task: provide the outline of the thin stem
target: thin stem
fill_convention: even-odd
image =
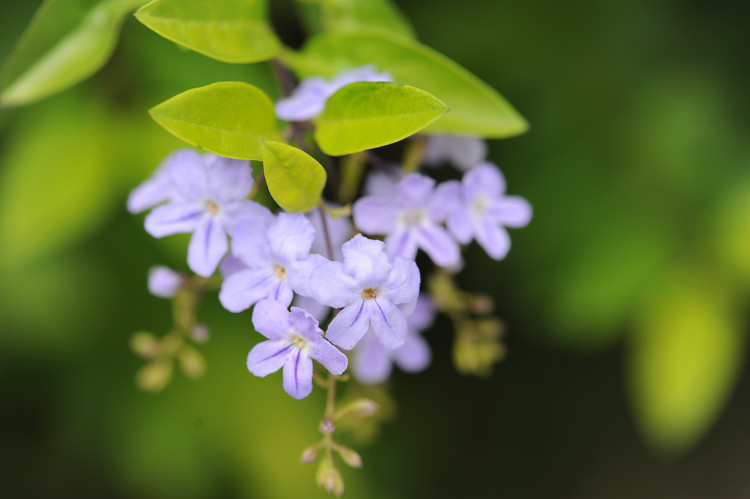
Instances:
[[[329,230],[325,207],[322,201],[319,205],[318,210],[321,221],[322,228],[326,246],[326,250],[328,254],[328,258],[331,260],[335,260],[333,245]]]
[[[328,381],[328,389],[326,407],[324,416],[327,418],[332,419],[335,411],[336,381],[336,376],[332,374],[329,374]]]

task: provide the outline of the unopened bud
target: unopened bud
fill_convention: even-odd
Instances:
[[[145,358],[152,358],[158,355],[160,349],[158,340],[151,333],[145,332],[137,332],[131,338],[131,347],[134,353]]]
[[[357,468],[361,468],[363,464],[361,456],[357,452],[350,448],[342,445],[336,445],[335,449],[341,458],[345,463],[351,467]]]
[[[319,452],[320,446],[319,444],[315,444],[311,446],[304,449],[301,455],[301,461],[306,464],[314,461],[317,457]]]
[[[493,311],[494,307],[494,303],[493,299],[489,296],[484,294],[479,294],[474,296],[471,302],[471,307],[474,313],[481,315],[488,315]]]
[[[168,360],[158,360],[150,363],[142,367],[136,374],[136,384],[140,389],[151,392],[159,392],[165,387],[171,378],[172,374],[172,363]]]
[[[354,415],[360,417],[367,417],[378,411],[380,407],[376,402],[370,399],[360,398],[348,404],[338,411],[334,416],[335,419],[350,415]]]
[[[200,343],[204,343],[209,340],[210,333],[208,327],[202,323],[198,323],[192,328],[191,333],[191,337],[195,342]]]
[[[181,368],[185,375],[191,378],[197,378],[202,376],[205,372],[206,367],[204,358],[197,350],[189,346],[185,345],[179,351],[177,355]]]
[[[345,488],[342,476],[338,470],[330,459],[325,459],[321,461],[316,474],[316,478],[318,485],[328,492],[340,497],[344,493]]]

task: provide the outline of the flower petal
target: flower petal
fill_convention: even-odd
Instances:
[[[239,222],[243,220],[252,220],[256,221],[262,226],[267,227],[273,222],[274,218],[269,209],[251,200],[242,199],[238,201],[234,201],[227,203],[223,206],[225,219],[229,233],[233,235]]]
[[[429,177],[417,173],[413,173],[403,178],[397,186],[397,197],[399,207],[409,209],[420,209],[428,206],[435,186],[435,180]]]
[[[326,340],[322,338],[320,338],[309,346],[311,347],[310,357],[320,363],[330,372],[335,375],[342,374],[346,369],[348,365],[348,357],[340,351]]]
[[[385,298],[390,302],[396,304],[406,304],[414,301],[418,298],[421,279],[419,269],[414,261],[409,259],[399,257],[394,261],[392,270],[389,275],[386,283],[382,288],[379,295]]]
[[[460,169],[467,170],[476,165],[485,159],[487,154],[487,145],[485,141],[477,137],[460,135],[432,135],[424,152],[424,161],[429,164],[438,164],[443,160],[448,161]]]
[[[347,350],[352,349],[357,342],[362,338],[369,328],[370,324],[370,316],[372,312],[371,308],[365,299],[360,300],[345,307],[334,317],[330,324],[326,333],[326,337],[329,341],[338,346]]]
[[[460,244],[467,244],[472,240],[473,234],[473,223],[470,215],[468,209],[462,207],[452,213],[447,220],[447,227],[451,233]]]
[[[288,357],[295,352],[294,345],[286,341],[270,340],[257,344],[250,352],[247,359],[247,366],[249,371],[256,376],[263,377],[278,370],[283,367]]]
[[[355,226],[363,232],[370,234],[387,234],[395,230],[397,213],[395,205],[392,199],[379,198],[371,196],[369,197],[364,197],[355,202],[352,208],[353,221]]]
[[[173,191],[172,187],[164,175],[153,177],[145,181],[130,192],[127,202],[127,208],[129,212],[134,214],[142,212],[170,199]]]
[[[492,197],[497,197],[502,195],[505,191],[506,186],[504,177],[498,167],[492,163],[488,162],[483,162],[472,169],[465,174],[462,181],[464,198],[466,203],[472,202],[478,195],[483,194]]]
[[[392,259],[398,257],[402,257],[413,260],[416,258],[418,247],[417,238],[413,227],[398,229],[387,236],[385,240],[388,256]]]
[[[430,202],[430,214],[433,221],[437,222],[441,222],[447,219],[450,215],[461,207],[461,184],[455,180],[440,183],[435,190]]]
[[[428,254],[435,264],[444,267],[449,267],[458,264],[460,260],[460,250],[458,244],[450,236],[444,228],[435,224],[430,224],[417,227],[417,237],[418,245]]]
[[[312,392],[313,368],[312,360],[298,348],[294,353],[287,358],[283,371],[283,386],[286,392],[295,399],[301,399],[306,397]]]
[[[224,279],[237,272],[248,269],[248,267],[238,258],[229,253],[225,257],[222,261],[219,267],[219,271]]]
[[[435,311],[428,295],[424,294],[420,294],[415,305],[414,309],[411,314],[407,316],[407,322],[410,332],[415,333],[423,331],[431,326],[435,317]]]
[[[315,229],[307,218],[303,214],[284,213],[280,213],[274,223],[270,225],[267,231],[271,254],[280,263],[285,265],[294,261],[302,259],[308,255],[315,235]]]
[[[354,278],[346,273],[342,263],[326,261],[318,266],[311,272],[308,285],[300,287],[296,276],[293,282],[300,293],[313,298],[325,305],[335,308],[345,307],[361,298],[361,287]],[[315,257],[318,259],[323,257]]]
[[[193,232],[206,213],[204,207],[198,203],[170,203],[165,205],[159,206],[146,216],[144,223],[145,229],[151,236],[159,238],[173,234]]]
[[[418,335],[410,334],[407,337],[402,347],[394,352],[395,360],[396,364],[403,370],[409,372],[418,372],[427,368],[431,361],[431,351],[428,344],[424,338]]]
[[[233,159],[208,153],[203,158],[208,166],[207,183],[207,194],[217,201],[226,202],[246,198],[251,191],[253,186],[252,169],[248,160]]]
[[[490,257],[496,260],[501,260],[506,256],[510,248],[511,242],[508,233],[503,227],[499,226],[487,217],[483,217],[475,221],[474,226],[476,234],[476,241],[483,247]]]
[[[247,309],[257,302],[269,296],[278,280],[270,269],[247,269],[235,273],[226,278],[222,284],[219,295],[219,299],[223,307],[231,312],[239,312]]]
[[[371,319],[371,325],[380,342],[385,348],[392,349],[396,349],[402,346],[406,338],[408,328],[405,316],[402,311],[387,299],[379,297],[373,300]]]
[[[329,314],[331,308],[322,304],[313,298],[301,295],[294,296],[293,306],[304,310],[315,318],[320,324]]]
[[[359,234],[342,246],[342,250],[344,258],[344,268],[345,272],[354,278],[357,282],[365,287],[375,286],[383,282],[391,269],[391,264],[388,256],[386,252],[385,244],[381,241],[369,239]]]
[[[508,196],[497,200],[493,201],[487,209],[486,214],[495,221],[507,227],[519,228],[527,226],[532,217],[532,208],[529,202],[524,198],[517,196]]]
[[[232,234],[232,254],[238,258],[246,265],[252,268],[270,267],[269,247],[266,232],[268,227],[262,219],[253,218],[242,220],[237,223]]]
[[[329,88],[329,84],[324,78],[318,77],[313,77],[304,79],[289,97],[278,100],[275,106],[276,114],[280,119],[288,121],[306,121],[316,117],[323,111],[326,101],[330,93]]]
[[[387,349],[380,344],[375,334],[369,333],[358,343],[352,354],[352,373],[359,382],[364,385],[370,385],[380,383],[388,379],[392,371],[393,359],[392,360],[393,351]]]
[[[285,267],[287,274],[287,279],[293,291],[298,294],[307,297],[312,296],[313,292],[311,286],[311,275],[321,266],[331,261],[322,256],[317,254],[310,254],[307,258],[293,262]]]
[[[174,153],[173,158],[167,171],[168,178],[178,194],[186,201],[200,202],[207,192],[207,169],[206,164],[202,156],[194,150],[190,149],[184,149]]]
[[[281,340],[285,338],[289,328],[288,319],[289,321],[289,312],[286,307],[278,302],[271,300],[263,300],[258,302],[253,311],[252,320],[255,330],[271,340]]]
[[[220,221],[215,218],[210,216],[204,218],[197,227],[191,238],[188,248],[188,265],[197,274],[204,277],[210,276],[216,269],[219,263],[228,250],[228,242],[227,235]]]

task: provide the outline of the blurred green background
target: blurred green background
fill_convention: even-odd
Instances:
[[[349,497],[517,497],[624,498],[637,497],[750,497],[750,482],[746,470],[750,448],[750,379],[746,365],[750,268],[750,88],[748,4],[734,1],[510,2],[415,0],[399,3],[423,42],[451,57],[501,91],[531,121],[531,132],[513,140],[491,142],[491,157],[505,171],[511,193],[525,195],[536,208],[531,226],[514,232],[511,255],[498,265],[472,246],[460,281],[466,289],[491,293],[508,328],[509,356],[488,380],[459,377],[450,363],[451,329],[442,317],[427,336],[434,349],[434,363],[424,375],[395,375],[392,389],[399,409],[375,442],[361,449],[365,468],[345,471]],[[299,451],[317,439],[316,424],[324,403],[320,392],[299,403],[282,393],[280,375],[262,381],[247,374],[244,357],[258,338],[250,333],[249,316],[225,313],[211,295],[199,312],[213,334],[203,349],[209,366],[206,377],[194,382],[180,375],[158,396],[138,392],[132,378],[141,361],[127,347],[132,332],[145,329],[162,335],[170,326],[169,303],[146,293],[146,269],[157,263],[184,268],[185,238],[152,239],[142,230],[142,218],[124,210],[126,196],[179,142],[151,121],[145,110],[183,90],[221,80],[247,80],[269,89],[274,83],[266,66],[231,66],[183,50],[128,17],[111,63],[89,81],[26,108],[0,110],[0,478],[4,497],[290,498],[326,496],[314,485],[314,467],[299,464]],[[5,60],[40,1],[5,1],[0,4],[0,62]],[[274,20],[287,43],[301,42],[290,1],[272,2]]]

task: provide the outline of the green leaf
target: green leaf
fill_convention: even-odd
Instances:
[[[175,135],[190,144],[199,146],[208,151],[234,158],[260,160],[262,156],[260,144],[262,140],[279,138],[277,123],[273,104],[264,92],[252,85],[240,82],[221,82],[186,91],[152,108],[150,113],[156,122]]]
[[[146,0],[47,0],[39,9],[3,69],[0,87],[0,104],[4,106],[15,106],[27,104],[60,91],[92,75],[106,63],[115,48],[120,27],[126,14],[143,4]]]
[[[718,280],[713,269],[704,269],[704,276],[693,266],[683,270],[653,294],[642,314],[638,333],[633,342],[628,365],[630,388],[635,414],[643,435],[652,446],[666,454],[678,454],[688,449],[707,431],[722,409],[738,374],[744,348],[744,335],[732,302],[733,289]]]
[[[450,113],[426,129],[425,133],[448,133],[471,134],[489,138],[502,138],[517,135],[526,131],[527,123],[503,97],[485,83],[451,60],[437,52],[415,41],[374,31],[321,34],[311,38],[300,53],[286,51],[282,53],[283,60],[303,78],[317,74],[330,77],[344,70],[368,64],[375,64],[378,69],[390,72],[396,81],[423,89],[446,103],[451,109]]]
[[[270,59],[277,55],[281,48],[281,44],[266,19],[266,0],[154,0],[137,11],[136,17],[145,25],[163,37],[209,57],[229,63],[251,63]]]
[[[327,178],[325,170],[315,159],[302,150],[280,142],[264,141],[262,145],[264,172],[269,191],[280,207],[289,212],[304,212],[315,208],[319,203]]]
[[[391,0],[327,0],[321,2],[322,12],[322,22],[325,30],[332,31],[357,30],[363,28],[374,30],[382,30],[389,33],[410,38],[416,38],[413,28],[407,19]]]
[[[395,83],[377,82],[358,82],[346,86],[339,90],[328,99],[324,112],[316,120],[315,139],[326,154],[336,156],[349,154],[394,143],[412,135],[436,120],[448,111],[448,107],[432,95],[417,88]]]

